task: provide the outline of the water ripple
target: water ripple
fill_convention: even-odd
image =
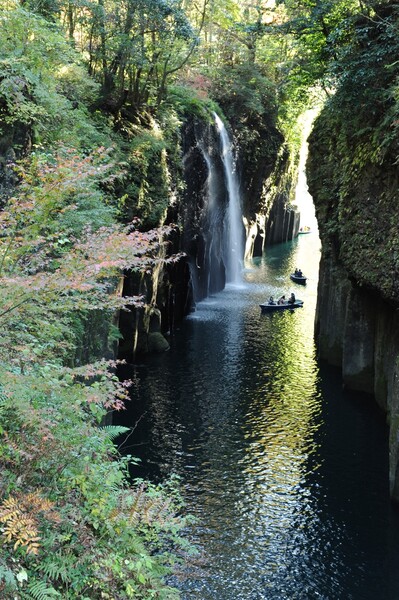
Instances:
[[[143,458],[139,475],[163,478],[173,472],[180,474],[187,510],[197,518],[186,534],[204,551],[200,569],[189,570],[185,579],[174,582],[180,587],[183,600],[357,600],[398,600],[399,523],[388,507],[386,426],[371,409],[365,412],[363,398],[361,411],[352,396],[344,395],[338,374],[317,362],[313,339],[313,329],[317,276],[317,250],[310,236],[302,236],[302,240],[268,250],[268,257],[253,262],[244,273],[246,284],[239,289],[233,287],[201,304],[171,340],[171,351],[148,360],[139,373],[139,385],[134,391],[134,401],[125,418],[137,424],[135,446],[128,451]],[[262,316],[258,304],[270,295],[286,292],[289,271],[304,264],[313,265],[309,285],[295,293],[306,300],[303,309]]]

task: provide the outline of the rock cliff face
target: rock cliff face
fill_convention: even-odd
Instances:
[[[4,206],[5,203],[12,194],[17,182],[17,177],[13,168],[15,161],[31,151],[31,132],[27,126],[19,125],[9,125],[3,121],[1,123],[0,148],[0,207]]]
[[[129,360],[138,353],[167,348],[167,343],[160,335],[171,331],[194,306],[195,302],[222,290],[225,286],[228,261],[226,254],[226,214],[229,202],[229,195],[223,159],[221,134],[212,115],[202,118],[187,114],[180,131],[181,164],[175,156],[167,157],[165,150],[161,156],[152,158],[156,163],[156,179],[165,207],[170,194],[168,207],[161,220],[166,224],[175,223],[179,226],[169,241],[169,254],[182,252],[185,256],[180,261],[157,268],[152,276],[131,274],[125,278],[123,295],[143,294],[148,305],[140,311],[120,314],[120,323],[124,339],[120,346],[120,356]],[[246,256],[261,255],[266,245],[292,239],[298,231],[299,216],[290,203],[292,177],[289,168],[289,157],[284,148],[284,139],[270,118],[261,123],[250,123],[244,126],[226,124],[233,147],[239,195],[241,202],[242,216],[240,237]],[[13,131],[0,140],[0,197],[5,201],[16,183],[10,165],[16,157],[15,147],[20,153],[29,152],[29,134],[22,129]]]
[[[330,98],[316,121],[310,138],[307,171],[309,190],[314,199],[322,244],[322,255],[316,323],[316,337],[321,356],[341,367],[343,380],[347,386],[373,394],[380,407],[386,411],[390,434],[390,487],[393,501],[399,503],[399,245],[397,210],[399,201],[398,144],[397,130],[399,106],[396,93],[399,70],[396,40],[391,34],[398,22],[399,6],[395,0],[374,5],[375,15],[372,19],[360,15],[354,23],[354,43],[343,61],[342,76],[335,95]]]
[[[135,354],[159,349],[163,350],[167,345],[153,344],[154,334],[171,332],[187,313],[194,308],[196,302],[223,289],[226,283],[225,216],[229,200],[222,158],[221,140],[212,118],[207,121],[188,116],[183,125],[181,133],[182,177],[184,182],[183,191],[171,201],[166,218],[167,223],[177,223],[179,227],[170,246],[170,252],[185,252],[185,258],[176,263],[156,271],[152,279],[131,277],[126,280],[124,294],[144,293],[150,306],[139,313],[121,315],[121,325],[124,341],[121,345],[121,356],[130,361]],[[235,146],[238,179],[243,212],[241,237],[246,256],[261,255],[266,245],[291,239],[297,234],[299,226],[299,214],[289,202],[292,180],[288,167],[288,154],[282,151],[283,136],[274,130],[258,143],[272,145],[272,149],[264,149],[259,159],[261,163],[251,163],[248,158],[248,148],[239,148],[232,129],[230,134]],[[268,162],[264,163],[265,152],[269,157]]]
[[[181,130],[181,172],[174,177],[181,176],[183,181],[183,191],[170,202],[165,222],[179,224],[169,247],[169,254],[183,252],[185,256],[179,262],[155,270],[151,277],[132,275],[126,278],[124,295],[141,294],[146,298],[147,306],[132,313],[120,314],[120,327],[124,338],[120,346],[120,357],[132,362],[134,355],[154,351],[164,351],[168,346],[166,339],[161,344],[162,334],[170,333],[195,306],[195,302],[223,289],[226,281],[226,268],[223,245],[224,229],[224,217],[228,200],[220,149],[220,141],[213,123],[190,118],[185,121]]]
[[[348,272],[338,260],[323,249],[323,257],[321,261],[316,320],[316,339],[320,356],[341,367],[343,381],[349,388],[373,394],[380,407],[387,413],[390,434],[390,486],[392,499],[399,504],[399,310],[385,301],[375,292],[361,287],[348,278]]]
[[[241,185],[242,200],[246,239],[245,244],[245,256],[249,258],[256,256],[261,256],[266,246],[291,240],[298,234],[300,216],[295,207],[291,204],[296,176],[291,170],[290,159],[282,134],[269,123],[262,123],[261,127],[255,122],[249,121],[246,125],[258,133],[257,143],[243,148],[240,153],[240,142],[242,138],[233,123],[233,131],[236,138],[239,160],[238,168]]]
[[[220,142],[216,129],[212,123],[202,123],[189,118],[182,128],[182,142],[185,188],[181,201],[176,207],[175,221],[181,224],[182,232],[181,249],[187,254],[196,300],[223,289],[226,277],[226,266],[223,254],[224,216],[229,199],[222,164]],[[288,169],[288,155],[282,151],[283,137],[274,129],[260,144],[273,144],[273,152],[267,151],[272,155],[273,163],[258,162],[248,163],[248,149],[239,148],[233,127],[231,135],[234,140],[239,187],[243,214],[242,238],[246,257],[261,255],[266,245],[289,240],[297,234],[299,226],[299,215],[289,201],[292,182]]]
[[[340,127],[344,127],[335,106],[334,114],[328,106],[318,118],[309,140],[309,155],[307,167],[309,190],[314,199],[322,244],[322,250],[315,332],[320,355],[332,363],[341,366],[344,383],[351,388],[373,394],[380,407],[386,412],[390,433],[390,485],[392,500],[399,502],[399,301],[397,207],[399,199],[397,173],[392,156],[386,156],[386,160],[380,165],[365,164],[354,177],[345,178],[343,171],[337,171],[337,165],[350,164],[357,150],[356,144],[343,146]],[[336,124],[332,128],[333,117]]]

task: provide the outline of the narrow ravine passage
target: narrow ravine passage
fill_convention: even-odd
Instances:
[[[316,232],[268,249],[266,256],[246,265],[243,289],[230,288],[200,304],[172,339],[169,353],[147,359],[132,369],[140,380],[131,406],[123,416],[125,425],[136,425],[133,446],[124,449],[143,460],[135,475],[159,479],[178,473],[188,510],[197,520],[187,533],[205,553],[201,573],[191,572],[178,584],[186,600],[340,600],[373,600],[377,597],[392,600],[399,598],[397,567],[399,556],[399,519],[389,505],[387,467],[387,434],[384,418],[367,397],[342,391],[340,372],[318,362],[313,340],[313,328],[318,272],[319,240]],[[306,304],[294,312],[261,315],[258,304],[268,297],[293,290]],[[309,277],[307,287],[291,284],[289,275],[298,265]]]

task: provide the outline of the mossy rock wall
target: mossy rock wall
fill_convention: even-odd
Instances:
[[[178,223],[179,230],[172,237],[168,253],[184,252],[184,258],[154,271],[153,275],[144,277],[131,274],[126,277],[124,295],[144,294],[148,308],[128,313],[121,313],[120,324],[123,336],[120,346],[120,356],[131,361],[135,355],[154,350],[155,346],[149,342],[149,333],[171,334],[181,321],[195,306],[195,302],[223,289],[226,281],[226,266],[224,260],[224,215],[228,205],[228,194],[221,155],[221,141],[212,115],[201,117],[187,114],[182,122],[180,132],[180,164],[176,163],[176,153],[169,160],[167,172],[173,190],[165,216],[165,223]],[[237,165],[242,196],[243,220],[242,235],[246,245],[246,256],[262,255],[265,245],[290,240],[297,234],[299,226],[299,214],[289,202],[293,183],[289,158],[280,133],[271,125],[261,124],[256,137],[259,148],[245,146],[245,140],[252,139],[242,135],[243,130],[225,123],[236,146]]]
[[[399,503],[399,312],[393,307],[375,294],[361,288],[349,280],[345,272],[331,255],[322,258],[316,321],[316,341],[320,357],[331,363],[341,367],[343,384],[350,388],[372,394],[382,410],[386,411],[389,427],[390,449],[390,487],[393,500]]]
[[[395,143],[377,156],[375,146],[376,134],[370,126],[356,132],[356,124],[371,123],[371,118],[382,134],[384,114],[376,115],[375,110],[369,114],[370,107],[359,98],[348,108],[348,89],[342,87],[321,112],[309,138],[309,155],[307,163],[307,182],[314,200],[322,245],[322,253],[316,321],[316,339],[321,356],[342,368],[343,383],[349,387],[373,394],[380,407],[386,411],[390,430],[390,486],[393,499],[399,503],[399,392],[398,377],[399,347],[399,240],[397,221],[397,208],[399,201],[399,176],[396,164]]]
[[[318,345],[321,356],[328,359],[330,363],[338,366],[342,366],[344,331],[347,299],[351,285],[347,278],[344,270],[322,255],[320,263],[318,289],[318,300],[316,312],[315,332]]]
[[[238,154],[238,170],[241,188],[243,207],[243,215],[246,233],[245,257],[250,259],[254,256],[261,256],[266,246],[291,240],[298,235],[300,214],[292,203],[297,176],[297,172],[285,143],[283,134],[268,119],[260,122],[245,121],[245,127],[257,132],[256,143],[245,143],[249,137],[242,134],[243,127],[237,127],[232,120],[233,134],[235,138]]]

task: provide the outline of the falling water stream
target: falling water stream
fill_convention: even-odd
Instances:
[[[224,287],[224,281],[214,264],[219,264],[220,256],[220,246],[223,246],[222,242],[224,231],[220,224],[224,222],[222,208],[218,199],[218,182],[217,175],[212,154],[205,144],[200,144],[201,151],[207,165],[208,173],[206,185],[206,219],[204,225],[204,233],[207,243],[207,278],[205,296],[208,296]],[[194,299],[196,303],[199,300],[198,287],[194,270],[192,277]]]
[[[228,283],[236,284],[240,284],[242,280],[241,276],[243,252],[242,229],[242,214],[240,202],[239,187],[237,179],[231,141],[227,131],[221,119],[215,112],[214,117],[220,135],[222,147],[222,158],[226,180],[226,184],[228,193],[228,206],[226,228],[227,228],[226,245],[226,279]]]
[[[160,481],[176,472],[181,478],[181,487],[187,510],[196,520],[186,533],[202,552],[200,568],[189,569],[187,577],[173,582],[180,588],[183,600],[399,600],[399,519],[390,506],[388,488],[388,449],[385,419],[368,397],[342,390],[340,373],[317,359],[313,336],[318,271],[319,241],[316,232],[268,249],[265,256],[245,264],[242,287],[231,287],[201,303],[170,340],[170,352],[145,358],[140,364],[127,367],[128,374],[139,378],[130,406],[123,416],[124,424],[135,426],[134,439],[126,450],[142,459],[134,475]],[[293,290],[304,302],[304,308],[277,314],[261,314],[259,305],[266,297]],[[288,275],[298,265],[309,278],[307,287],[293,286]]]

